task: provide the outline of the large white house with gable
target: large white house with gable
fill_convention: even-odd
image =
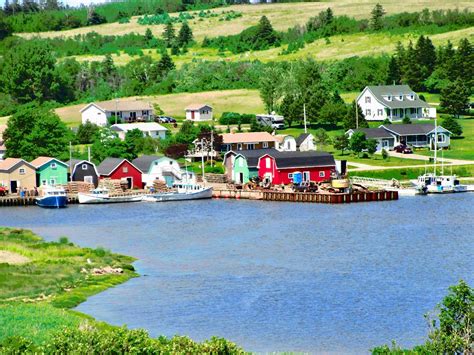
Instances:
[[[366,120],[371,121],[383,121],[388,118],[391,121],[400,121],[405,117],[412,119],[427,119],[436,117],[436,109],[424,101],[420,99],[418,95],[407,85],[385,85],[383,86],[368,86],[361,92],[357,98],[357,102],[361,108]]]
[[[89,122],[101,126],[106,126],[110,117],[117,117],[117,123],[125,122],[126,123],[151,121],[154,117],[154,110],[150,103],[138,100],[115,100],[113,101],[109,101],[97,103],[91,103],[82,108],[80,111],[82,118],[82,124]]]

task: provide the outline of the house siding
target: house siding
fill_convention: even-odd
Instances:
[[[186,120],[199,121],[208,121],[213,119],[213,112],[212,108],[208,107],[204,107],[198,110],[186,110]]]
[[[88,107],[82,112],[82,124],[84,124],[88,122],[101,126],[106,126],[108,122],[107,121],[107,117],[104,111],[100,110],[99,108],[94,105],[92,105]]]
[[[220,149],[224,152],[232,150],[235,151],[245,150],[249,150],[249,144],[251,144],[254,146],[253,150],[259,149],[263,149],[276,148],[276,142],[274,141],[269,141],[271,142],[261,142],[239,143],[228,143],[222,144],[222,149]],[[266,146],[265,147],[265,143],[268,145]],[[241,148],[240,150],[240,146],[241,144]]]
[[[11,193],[17,192],[12,189],[15,185],[19,188],[26,188],[30,190],[36,187],[36,171],[26,164],[22,163],[16,167],[13,171],[9,173],[5,172],[0,172],[0,185],[8,187]],[[20,174],[20,169],[24,169],[24,174]]]
[[[92,181],[95,187],[99,186],[98,185],[99,178],[96,172],[95,166],[93,164],[85,162],[81,162],[83,163],[79,163],[74,167],[72,167],[72,172],[73,174],[71,180],[73,181],[82,182],[86,182],[86,181],[88,177],[92,177]],[[82,165],[88,166],[86,170],[82,169]]]
[[[328,180],[331,175],[331,171],[335,169],[335,166],[327,166],[306,167],[284,168],[279,169],[276,164],[274,158],[267,155],[262,157],[259,161],[258,170],[258,175],[262,180],[269,176],[272,184],[289,184],[293,183],[292,179],[287,175],[299,172],[303,173],[305,172],[309,172],[309,177],[310,181],[318,182]],[[267,165],[267,159],[269,159],[269,165]]]
[[[101,175],[100,178],[101,179],[107,178],[119,180],[124,179],[132,179],[131,183],[131,187],[141,189],[142,187],[142,173],[130,163],[128,161],[124,160],[111,174],[107,175]]]
[[[46,185],[53,185],[53,180],[55,185],[60,185],[67,184],[68,180],[68,167],[61,162],[53,160],[45,164],[37,169],[37,185],[38,187],[43,185],[43,182],[46,182]],[[52,168],[52,164],[56,164],[56,168]]]

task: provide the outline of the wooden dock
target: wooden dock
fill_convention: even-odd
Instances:
[[[34,196],[28,196],[22,197],[14,195],[9,195],[11,196],[0,197],[0,207],[21,206],[31,206],[36,205],[36,201]],[[78,203],[78,199],[77,195],[73,194],[75,195],[68,195],[68,204],[76,204]]]
[[[398,200],[398,191],[386,191],[382,190],[376,191],[368,191],[349,193],[319,193],[297,192],[292,192],[265,190],[256,191],[215,189],[213,193],[213,198],[236,199],[248,199],[253,200],[276,201],[299,202],[334,204],[365,202],[385,201]]]

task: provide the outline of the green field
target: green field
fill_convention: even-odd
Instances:
[[[418,176],[423,174],[428,171],[429,172],[433,171],[428,169],[423,168],[410,168],[390,169],[382,170],[360,171],[354,171],[349,173],[350,176],[359,176],[372,178],[385,179],[389,180],[393,178],[399,180],[408,180],[417,179]],[[474,176],[474,165],[468,165],[464,166],[454,166],[449,168],[445,168],[444,173],[455,174],[459,177],[470,177]],[[441,168],[438,166],[437,173],[441,174]]]

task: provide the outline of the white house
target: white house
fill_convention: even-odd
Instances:
[[[377,142],[377,151],[381,151],[382,149],[391,150],[399,144],[405,144],[414,148],[427,148],[434,149],[435,126],[432,124],[391,124],[389,125],[382,125],[377,128],[350,129],[346,133],[350,138],[354,132],[359,131],[365,133],[367,139],[375,139]],[[448,148],[450,144],[450,137],[452,133],[441,126],[437,126],[436,131],[437,137],[437,148]]]
[[[208,121],[213,119],[213,108],[210,106],[206,104],[194,104],[189,106],[185,108],[186,114],[186,120],[189,120],[197,122],[204,121]]]
[[[165,182],[168,186],[172,186],[176,182],[183,182],[196,183],[196,176],[194,172],[183,169],[176,160],[166,157],[148,155],[144,155],[133,160],[133,164],[142,172],[142,181],[144,185],[148,187],[153,186],[153,181],[158,180]]]
[[[290,135],[286,135],[283,134],[279,135],[274,135],[276,143],[275,146],[278,151],[296,151],[297,149],[297,143],[294,137]]]
[[[361,108],[365,119],[369,121],[383,121],[388,118],[391,121],[397,121],[402,120],[405,116],[411,119],[436,118],[436,108],[432,107],[427,103],[420,99],[418,95],[407,85],[386,85],[384,86],[366,86],[357,98],[357,102]]]
[[[139,123],[119,124],[115,124],[111,126],[111,130],[117,132],[118,136],[121,140],[124,140],[127,132],[131,130],[137,129],[141,131],[144,136],[149,136],[156,139],[163,139],[166,137],[166,133],[168,129],[157,123],[153,122],[147,122],[145,123]]]
[[[108,119],[113,116],[117,118],[117,122],[125,122],[148,121],[154,119],[154,113],[153,108],[150,103],[138,100],[123,101],[119,100],[115,100],[113,101],[109,101],[97,103],[91,103],[87,105],[80,110],[82,117],[82,123],[90,122],[100,126],[106,126],[108,123]]]
[[[310,133],[304,133],[302,134],[296,138],[296,146],[297,150],[302,151],[312,151],[316,150],[316,146],[314,136]]]

